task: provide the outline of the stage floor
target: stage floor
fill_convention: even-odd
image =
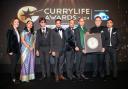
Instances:
[[[39,80],[39,74],[36,74],[36,79],[32,81],[31,81],[28,83],[12,84],[10,83],[9,78],[9,74],[5,73],[7,74],[0,74],[0,89],[128,89],[128,71],[120,71],[117,79],[115,80],[111,78],[104,79],[96,78],[91,78],[91,77],[87,80],[66,80],[57,82],[52,78],[49,80],[45,79],[47,80]]]

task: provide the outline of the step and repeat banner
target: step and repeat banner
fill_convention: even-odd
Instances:
[[[64,28],[68,27],[68,20],[73,19],[76,21],[76,25],[77,27],[77,22],[79,17],[84,17],[84,18],[86,22],[85,24],[88,29],[90,29],[93,25],[94,27],[94,19],[96,16],[100,16],[101,17],[103,21],[103,25],[106,25],[106,20],[110,19],[108,18],[113,18],[116,26],[118,26],[118,25],[120,21],[118,11],[118,5],[117,0],[10,0],[6,1],[7,0],[0,2],[1,6],[1,23],[2,21],[0,28],[2,32],[1,34],[0,32],[0,63],[3,64],[9,64],[10,62],[7,56],[6,51],[6,32],[9,27],[11,19],[17,16],[20,21],[20,27],[22,31],[23,27],[24,29],[25,23],[28,19],[32,19],[33,23],[34,21],[34,26],[35,30],[39,29],[39,23],[38,21],[40,17],[45,17],[47,20],[47,26],[51,28],[53,28],[55,27],[54,22],[56,19],[61,19],[62,21],[62,27]]]
[[[48,22],[48,27],[49,25],[52,29],[54,25],[54,21],[57,19],[61,19],[62,21],[62,26],[67,26],[68,24],[68,20],[73,19],[77,21],[79,19],[77,18],[83,17],[86,21],[90,22],[89,21],[93,20],[96,16],[100,16],[104,21],[108,20],[110,16],[109,15],[109,10],[107,9],[100,10],[94,9],[87,7],[89,8],[83,7],[77,7],[77,6],[74,8],[65,8],[67,7],[57,8],[53,7],[52,9],[51,7],[43,8],[43,7],[39,9],[37,7],[33,6],[24,6],[22,7],[18,10],[17,15],[21,22],[22,21],[24,23],[27,21],[25,20],[32,19],[33,23],[34,22],[38,21],[39,18],[43,16],[44,17],[47,19],[49,23]]]
[[[29,18],[32,19],[33,22],[35,22],[35,26],[38,27],[38,19],[43,16],[44,17],[46,18],[48,22],[48,26],[51,28],[54,28],[54,21],[57,19],[61,19],[62,21],[62,25],[65,29],[68,25],[68,20],[72,19],[76,20],[76,24],[77,26],[77,22],[78,18],[82,17],[86,20],[86,24],[89,29],[93,24],[92,22],[96,16],[100,16],[104,22],[105,21],[107,20],[112,16],[111,9],[108,5],[111,4],[107,1],[109,0],[92,0],[94,1],[86,0],[42,0],[33,0],[33,2],[28,3],[30,4],[25,4],[18,8],[17,12],[16,14],[18,18],[19,18],[21,22],[25,23]]]

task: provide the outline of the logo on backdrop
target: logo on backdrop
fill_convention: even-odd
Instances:
[[[17,15],[19,19],[20,20],[25,23],[28,22],[26,21],[31,19],[34,22],[38,20],[38,18],[42,16],[46,18],[48,20],[49,20],[50,23],[55,23],[53,22],[57,19],[59,19],[63,20],[63,23],[61,24],[66,25],[67,25],[68,20],[72,19],[76,20],[81,17],[82,17],[86,20],[93,20],[96,16],[100,16],[102,19],[103,20],[107,20],[109,19],[109,15],[108,14],[109,10],[93,10],[90,8],[49,8],[37,9],[36,7],[32,6],[23,6],[25,7],[21,7],[18,11]]]
[[[37,11],[37,8],[32,6],[25,6],[21,8],[18,10],[18,11],[17,15],[19,19],[20,20],[25,23],[29,20],[31,19],[34,23],[39,17],[39,16],[34,14],[35,11]]]
[[[109,19],[109,15],[108,14],[109,10],[95,10],[93,11],[94,15],[94,18],[98,16],[102,17],[100,18],[105,21]]]

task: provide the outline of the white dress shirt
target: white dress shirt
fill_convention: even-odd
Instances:
[[[44,28],[41,28],[42,33],[46,33],[46,27],[42,27]]]
[[[110,33],[110,46],[112,46],[111,39],[112,32],[112,28],[108,28],[108,29]]]
[[[59,34],[62,40],[63,36],[61,35],[63,35],[62,30],[59,30]]]
[[[18,30],[15,30],[17,36],[18,42],[19,44],[20,42],[20,36]]]

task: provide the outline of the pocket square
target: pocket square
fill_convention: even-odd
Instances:
[[[116,32],[112,33],[115,34],[116,34]]]
[[[101,31],[102,34],[104,31]]]

